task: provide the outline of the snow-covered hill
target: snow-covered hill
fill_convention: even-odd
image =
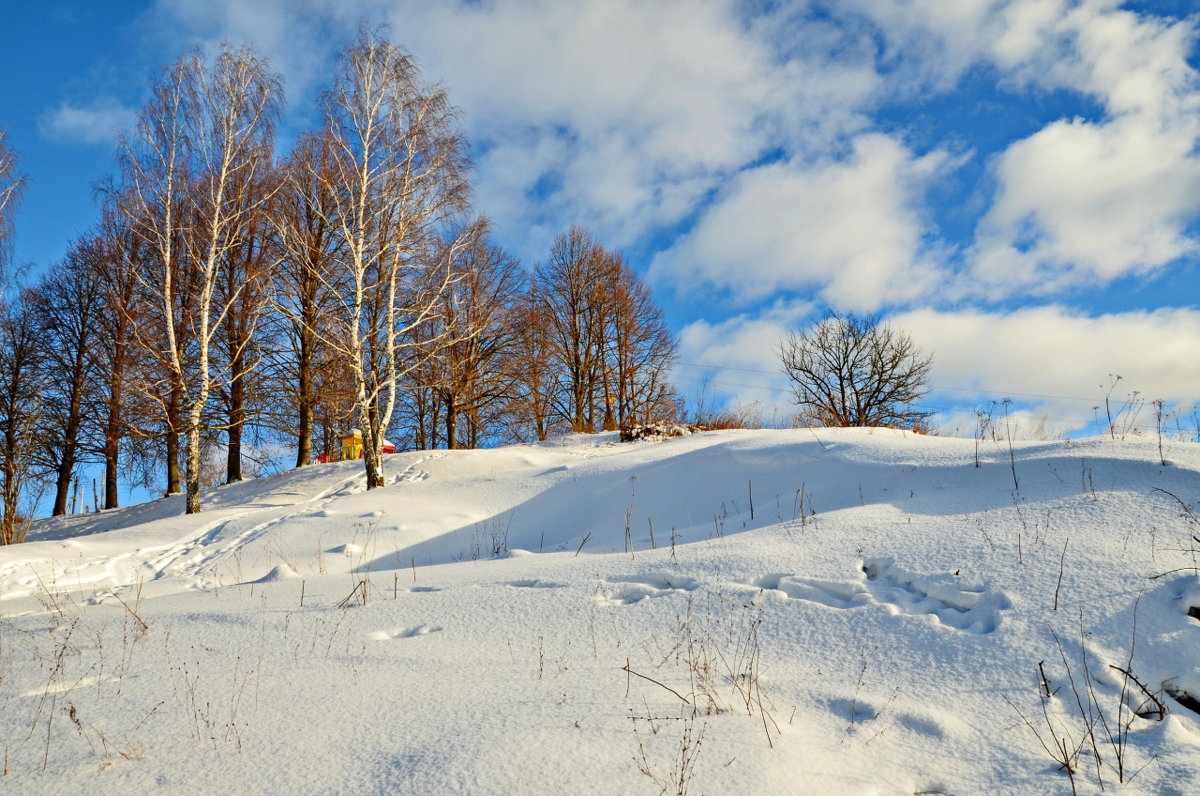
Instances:
[[[498,450],[399,454],[388,458],[389,486],[366,493],[357,463],[317,466],[210,491],[203,514],[186,518],[179,497],[107,513],[38,522],[26,544],[0,549],[0,791],[15,793],[528,793],[946,794],[1054,793],[1083,792],[1196,793],[1200,781],[1200,620],[1200,521],[1200,447],[1173,443],[1164,467],[1153,442],[1098,440],[1017,444],[984,442],[977,468],[975,442],[880,430],[712,432],[663,442],[618,443],[612,435],[580,436]]]

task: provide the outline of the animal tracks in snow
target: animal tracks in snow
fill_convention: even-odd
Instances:
[[[869,588],[878,600],[892,604],[907,614],[931,614],[947,625],[963,631],[985,634],[996,630],[1000,623],[1000,611],[1012,606],[1010,602],[1002,593],[987,591],[982,585],[969,582],[948,573],[926,576],[909,573],[895,565],[890,557],[865,560],[862,567]]]
[[[382,630],[376,631],[370,634],[370,638],[374,640],[382,641],[413,638],[426,635],[433,633],[442,631],[442,627],[423,624],[418,626],[397,630]]]
[[[789,575],[767,575],[754,580],[752,585],[765,590],[781,591],[789,598],[806,600],[837,608],[850,608],[869,603],[872,595],[861,584],[816,580]]]
[[[393,483],[411,483],[424,481],[430,478],[430,474],[427,470],[420,469],[420,465],[430,461],[434,461],[445,457],[446,454],[435,454],[421,458],[411,464],[392,478]]]
[[[1000,612],[1012,605],[1002,593],[988,591],[981,585],[969,582],[950,574],[920,575],[908,572],[896,566],[892,558],[870,558],[861,563],[861,579],[843,582],[810,579],[791,575],[769,575],[757,579],[751,584],[763,589],[782,592],[789,598],[809,601],[840,609],[848,609],[872,603],[891,605],[901,613],[913,615],[927,614],[935,617],[943,624],[958,630],[979,634],[989,633],[997,629],[1001,619]]]
[[[676,575],[636,575],[617,578],[611,578],[601,584],[597,591],[597,599],[602,603],[608,605],[627,605],[639,602],[643,599],[661,597],[673,594],[693,591],[700,585],[698,580],[692,577]]]

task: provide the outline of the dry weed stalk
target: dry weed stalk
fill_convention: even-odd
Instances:
[[[1163,720],[1167,714],[1166,704],[1160,695],[1150,691],[1131,671],[1136,643],[1136,619],[1137,605],[1135,601],[1132,638],[1125,667],[1109,664],[1108,668],[1122,674],[1120,688],[1116,695],[1115,716],[1113,710],[1105,710],[1097,683],[1091,672],[1081,610],[1079,620],[1079,652],[1082,676],[1077,678],[1066,648],[1058,634],[1051,630],[1071,693],[1065,700],[1070,703],[1056,711],[1050,710],[1057,702],[1059,689],[1053,688],[1043,666],[1044,662],[1039,662],[1038,695],[1042,717],[1041,728],[1005,694],[1004,698],[1034,735],[1047,754],[1067,773],[1073,794],[1077,792],[1077,776],[1084,773],[1083,758],[1085,750],[1090,754],[1096,780],[1102,791],[1105,786],[1105,770],[1115,773],[1118,783],[1128,784],[1157,757],[1152,757],[1136,770],[1131,770],[1129,764],[1129,736],[1136,718]],[[1137,686],[1144,697],[1135,707],[1131,702],[1131,683]]]

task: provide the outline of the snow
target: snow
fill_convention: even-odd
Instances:
[[[203,514],[187,517],[179,496],[105,513],[38,521],[25,544],[0,549],[0,789],[20,793],[626,793],[1070,793],[1071,781],[1046,748],[1066,738],[1078,791],[1152,794],[1196,792],[1200,771],[1200,638],[1200,523],[1193,515],[1200,485],[1200,447],[1171,442],[1164,467],[1154,441],[1100,439],[1014,445],[985,441],[975,467],[975,442],[880,429],[712,432],[621,444],[614,435],[576,436],[493,450],[393,454],[386,459],[388,486],[366,492],[360,462],[319,465],[209,491]],[[1142,685],[1167,709],[1161,721]]]

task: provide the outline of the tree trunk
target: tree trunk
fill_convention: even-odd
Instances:
[[[312,463],[312,441],[314,429],[314,405],[312,364],[308,346],[302,341],[300,347],[297,378],[298,382],[298,420],[297,439],[298,445],[296,467],[303,467]],[[302,330],[302,334],[308,333]]]
[[[445,420],[447,445],[447,449],[452,450],[457,449],[457,425],[458,415],[455,401],[452,398],[446,402],[446,415]]]
[[[75,461],[75,451],[76,443],[72,437],[65,440],[61,458],[57,469],[55,499],[52,511],[52,516],[61,516],[67,514],[67,503]]]
[[[199,417],[194,417],[190,419],[187,435],[186,497],[186,514],[198,514],[201,510],[200,491],[200,438]]]
[[[119,507],[118,487],[118,473],[119,439],[106,435],[104,454],[105,463],[104,468],[104,509],[114,509]]]
[[[243,365],[239,356],[234,367],[234,375],[230,384],[230,414],[229,418],[227,458],[227,484],[243,481],[241,462],[242,441],[246,418],[245,403],[245,373],[242,369]]]
[[[179,442],[178,421],[182,397],[181,390],[177,384],[172,390],[169,404],[167,408],[166,431],[166,495],[170,496],[181,492],[179,460]]]
[[[16,532],[17,514],[17,474],[18,466],[17,461],[19,444],[17,422],[13,420],[8,423],[4,433],[4,442],[3,455],[0,461],[0,475],[3,479],[2,488],[3,516],[0,520],[0,532],[3,544],[8,545],[18,541]],[[14,380],[8,400],[10,417],[15,416],[16,379]]]
[[[302,399],[299,407],[298,428],[298,446],[296,468],[307,466],[312,463],[312,441],[314,430],[314,415],[312,406]]]

